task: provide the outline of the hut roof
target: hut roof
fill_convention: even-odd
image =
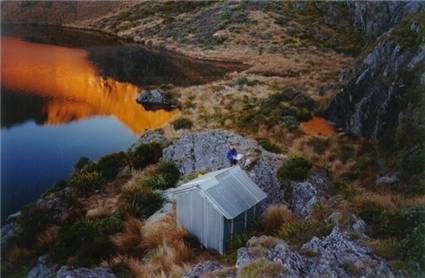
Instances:
[[[201,194],[213,205],[218,212],[228,219],[232,219],[265,199],[267,196],[249,177],[239,166],[235,166],[206,174],[178,187],[174,192],[176,194],[182,193],[188,190],[200,190]]]

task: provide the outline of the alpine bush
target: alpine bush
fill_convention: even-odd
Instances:
[[[137,169],[142,169],[151,164],[157,163],[161,157],[162,155],[162,145],[159,143],[154,142],[152,143],[146,144],[142,144],[138,145],[135,149],[130,152],[131,162],[132,162],[132,166]]]
[[[96,164],[96,169],[102,176],[108,180],[112,180],[116,177],[120,170],[126,166],[128,161],[127,155],[123,152],[117,152],[119,153],[114,153],[101,157],[97,163]]]
[[[192,121],[190,119],[184,118],[179,118],[172,122],[173,127],[175,130],[184,129],[191,129],[193,125]]]
[[[307,177],[309,172],[312,167],[312,163],[302,158],[293,158],[286,161],[283,164],[278,170],[277,174],[278,178],[282,181],[288,180],[294,180],[298,181],[305,180]]]
[[[121,211],[135,217],[143,218],[147,218],[153,214],[156,211],[161,208],[163,200],[160,194],[155,192],[149,187],[141,183],[130,183],[125,185],[123,189],[119,198],[119,206]]]

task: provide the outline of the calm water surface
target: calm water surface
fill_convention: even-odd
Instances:
[[[74,164],[79,157],[84,156],[95,159],[107,153],[127,149],[145,129],[159,127],[171,119],[178,111],[167,111],[163,110],[147,111],[140,105],[135,102],[136,95],[142,88],[165,83],[170,83],[180,86],[204,83],[221,77],[226,71],[239,69],[239,67],[215,63],[206,63],[163,53],[150,52],[139,46],[121,43],[97,34],[47,27],[29,27],[7,26],[2,31],[1,43],[2,49],[1,84],[1,214],[3,223],[6,216],[18,210],[25,204],[34,200],[55,182],[68,176]]]

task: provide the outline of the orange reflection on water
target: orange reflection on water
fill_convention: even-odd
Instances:
[[[332,125],[331,125],[324,119],[320,117],[313,117],[312,119],[308,121],[301,124],[303,129],[306,134],[315,135],[320,135],[329,136],[335,134],[335,131]]]
[[[101,77],[95,67],[88,59],[88,54],[85,50],[68,48],[45,44],[27,42],[19,39],[8,37],[2,37],[2,64],[1,68],[2,86],[13,91],[22,91],[26,94],[32,94],[48,98],[47,104],[44,108],[47,115],[47,120],[44,124],[60,124],[92,116],[114,116],[135,133],[138,134],[149,128],[156,128],[167,122],[176,114],[179,110],[167,111],[162,110],[152,111],[147,111],[135,101],[137,93],[142,89],[132,84],[116,81],[110,78]]]

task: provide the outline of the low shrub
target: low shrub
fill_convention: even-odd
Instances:
[[[308,219],[304,221],[297,220],[299,221],[293,221],[283,224],[278,231],[277,234],[278,237],[292,244],[298,244],[296,245],[302,244],[309,240],[314,236],[318,236],[319,237],[328,235],[332,229],[332,224],[325,221],[317,221],[312,219]]]
[[[156,168],[154,173],[156,176],[160,176],[164,178],[166,185],[167,183],[167,188],[172,187],[174,187],[177,183],[180,177],[180,172],[178,168],[174,162],[170,161],[163,161],[159,162]]]
[[[242,76],[233,80],[233,85],[236,86],[240,86],[240,87],[245,85],[250,86],[254,86],[261,83],[260,81],[256,80],[251,80],[244,76]]]
[[[69,185],[67,180],[61,180],[57,182],[44,193],[43,192],[43,197],[48,197],[50,194],[55,193],[65,188]]]
[[[74,169],[78,171],[83,169],[85,167],[91,163],[91,160],[89,158],[82,156],[84,157],[82,157],[75,163],[74,168]]]
[[[296,117],[292,116],[283,116],[282,119],[282,125],[290,131],[294,131],[298,128],[299,124],[299,123]]]
[[[101,157],[97,162],[95,167],[96,171],[102,175],[105,179],[109,180],[113,180],[117,175],[120,171],[123,168],[128,164],[128,160],[127,155],[123,152],[117,152],[119,153],[114,153]]]
[[[21,210],[21,216],[17,219],[17,223],[20,228],[18,232],[18,242],[19,246],[28,247],[32,247],[36,242],[37,237],[49,224],[53,222],[51,214],[46,208],[38,206],[29,206]]]
[[[193,125],[193,123],[190,119],[184,118],[180,118],[178,119],[177,119],[171,123],[173,127],[175,130],[184,129],[191,129]]]
[[[117,247],[119,251],[125,252],[126,254],[135,255],[143,255],[146,250],[143,244],[143,239],[142,230],[145,223],[141,220],[133,217],[129,217],[126,222],[124,226],[124,231],[116,234],[111,237],[111,240],[115,247]]]
[[[129,183],[125,185],[123,189],[119,198],[119,206],[121,211],[135,217],[146,218],[152,215],[156,211],[161,208],[163,200],[160,194],[155,192],[150,188],[140,183],[135,183],[134,181],[130,181]]]
[[[62,226],[52,249],[52,257],[55,262],[63,262],[73,256],[73,264],[80,266],[91,266],[102,260],[106,259],[114,253],[114,249],[112,243],[109,238],[109,236],[118,232],[122,229],[122,220],[114,216],[104,217],[106,218],[91,219],[83,218],[71,224]]]
[[[296,181],[305,180],[307,177],[309,172],[312,167],[312,163],[302,158],[293,158],[284,162],[282,166],[278,169],[277,175],[279,179],[279,180],[284,181],[288,179],[291,180],[298,180]]]
[[[401,171],[402,177],[403,179],[407,179],[411,177],[413,175],[423,174],[425,170],[425,147],[420,145],[417,145],[409,151],[402,157],[401,162]]]
[[[282,152],[279,146],[275,144],[274,144],[267,138],[259,138],[255,141],[259,142],[257,143],[262,146],[265,150],[275,153],[280,153]]]
[[[329,138],[322,138],[318,137],[314,136],[316,137],[311,137],[306,143],[314,149],[312,150],[318,154],[322,154],[328,149],[330,145],[330,141]]]
[[[392,260],[399,259],[401,250],[399,240],[396,238],[390,237],[390,238],[379,240],[374,240],[369,243],[372,247],[373,250],[375,254],[384,258],[388,260]]]
[[[413,269],[423,273],[425,270],[425,223],[421,223],[421,224],[414,228],[412,232],[411,232],[403,239],[401,243],[402,249],[402,253],[403,259],[407,261],[412,268]]]
[[[302,94],[299,94],[293,99],[292,104],[295,106],[299,108],[303,108],[309,110],[309,111],[313,111],[317,108],[317,104],[310,96]]]
[[[267,278],[280,277],[286,270],[280,263],[269,261],[263,258],[249,263],[241,267],[238,271],[237,277],[244,278],[255,278],[260,277]]]
[[[296,220],[296,218],[294,214],[284,206],[282,205],[271,205],[266,208],[266,209],[264,213],[264,217],[263,219],[265,226],[267,232],[271,234],[276,230],[282,225],[287,222],[291,222]]]
[[[103,178],[99,173],[94,171],[95,172],[78,172],[73,174],[68,181],[69,186],[73,187],[77,192],[78,194],[87,195],[92,193],[97,190],[101,188],[101,187],[104,183],[105,182]]]
[[[130,151],[130,155],[132,166],[137,169],[142,169],[151,164],[153,164],[158,162],[162,155],[162,145],[158,143],[154,142],[153,143],[145,144],[141,144],[136,147],[132,150]]]

